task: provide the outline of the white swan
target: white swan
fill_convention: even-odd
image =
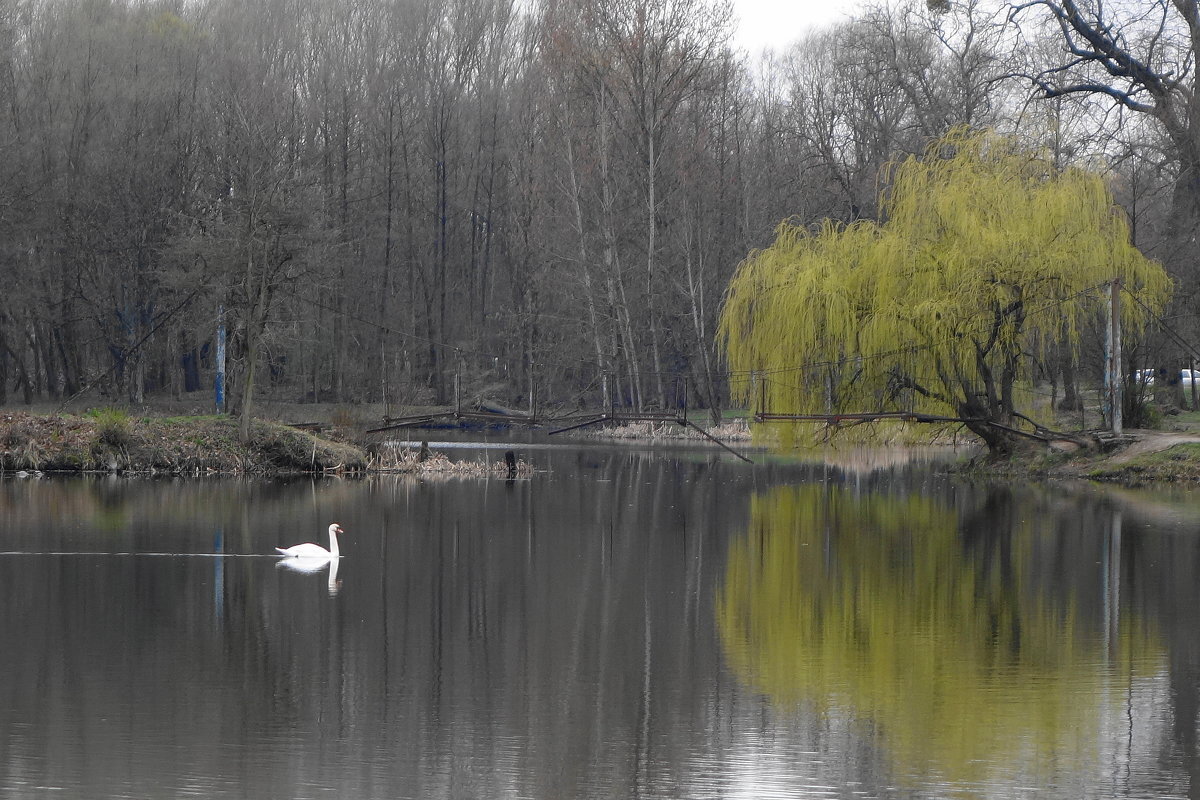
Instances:
[[[304,543],[285,548],[276,547],[277,552],[284,556],[309,559],[332,559],[340,557],[337,534],[345,532],[337,523],[332,523],[328,529],[330,544],[330,549],[328,550],[314,543]]]
[[[324,570],[327,566],[339,564],[340,560],[327,557],[301,557],[281,557],[276,564],[277,569],[306,574],[315,573]]]

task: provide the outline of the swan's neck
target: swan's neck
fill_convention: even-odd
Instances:
[[[329,529],[330,551],[331,556],[335,558],[340,556],[336,531]]]

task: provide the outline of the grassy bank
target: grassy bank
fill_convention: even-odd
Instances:
[[[115,409],[101,409],[81,415],[38,415],[14,411],[0,413],[0,467],[7,471],[123,471],[196,475],[212,473],[253,474],[364,470],[368,464],[364,451],[351,445],[321,438],[304,431],[273,422],[255,421],[248,443],[239,441],[237,420],[227,417],[134,417]]]
[[[1123,436],[1100,447],[1074,450],[1057,450],[1031,449],[1004,459],[993,459],[985,455],[959,466],[956,470],[968,475],[1001,477],[1025,480],[1051,478],[1095,481],[1129,486],[1168,485],[1200,486],[1200,432],[1183,428],[1170,431],[1148,430],[1127,430]]]
[[[1183,484],[1200,485],[1200,442],[1181,442],[1160,450],[1142,453],[1128,458],[1107,460],[1096,464],[1088,464],[1075,471],[1077,475],[1093,480],[1119,483],[1130,486],[1157,484]]]
[[[443,455],[374,444],[367,449],[278,422],[255,421],[249,443],[240,442],[237,419],[226,416],[139,416],[108,407],[75,414],[36,413],[0,409],[0,471],[37,471],[162,473],[182,475],[229,474],[274,474],[332,472],[378,472],[452,476],[529,475],[533,469],[521,460],[511,472],[505,462],[452,462]],[[1002,463],[981,459],[965,467],[964,471],[996,476],[1080,478],[1128,485],[1169,484],[1200,484],[1200,424],[1180,418],[1172,431],[1130,431],[1123,445],[1105,452],[1089,449],[1073,453],[1034,451]],[[343,413],[323,423],[349,441],[363,425]],[[627,436],[640,441],[654,433],[627,428],[603,432],[608,436]],[[748,438],[744,424],[713,432],[731,439]]]

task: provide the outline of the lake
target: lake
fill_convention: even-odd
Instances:
[[[650,450],[571,445],[518,448],[539,471],[530,479],[418,479],[400,476],[290,480],[5,477],[0,484],[0,798],[932,798],[1200,798],[1197,715],[1200,710],[1200,503],[1194,493],[968,481],[946,475],[929,459],[847,450],[820,464],[756,455],[752,466],[712,449]],[[324,540],[328,523],[341,523],[343,559],[304,573],[281,565],[273,546]],[[498,458],[502,451],[457,449],[456,456]]]

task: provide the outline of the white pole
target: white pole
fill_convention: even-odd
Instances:
[[[1123,383],[1121,371],[1122,355],[1121,351],[1120,296],[1121,287],[1119,277],[1108,283],[1107,291],[1109,303],[1109,311],[1106,329],[1105,404],[1111,431],[1115,435],[1120,435],[1123,430],[1122,410],[1123,400]]]
[[[217,415],[225,412],[226,368],[226,333],[223,306],[218,306],[218,321],[216,351],[215,405]]]

